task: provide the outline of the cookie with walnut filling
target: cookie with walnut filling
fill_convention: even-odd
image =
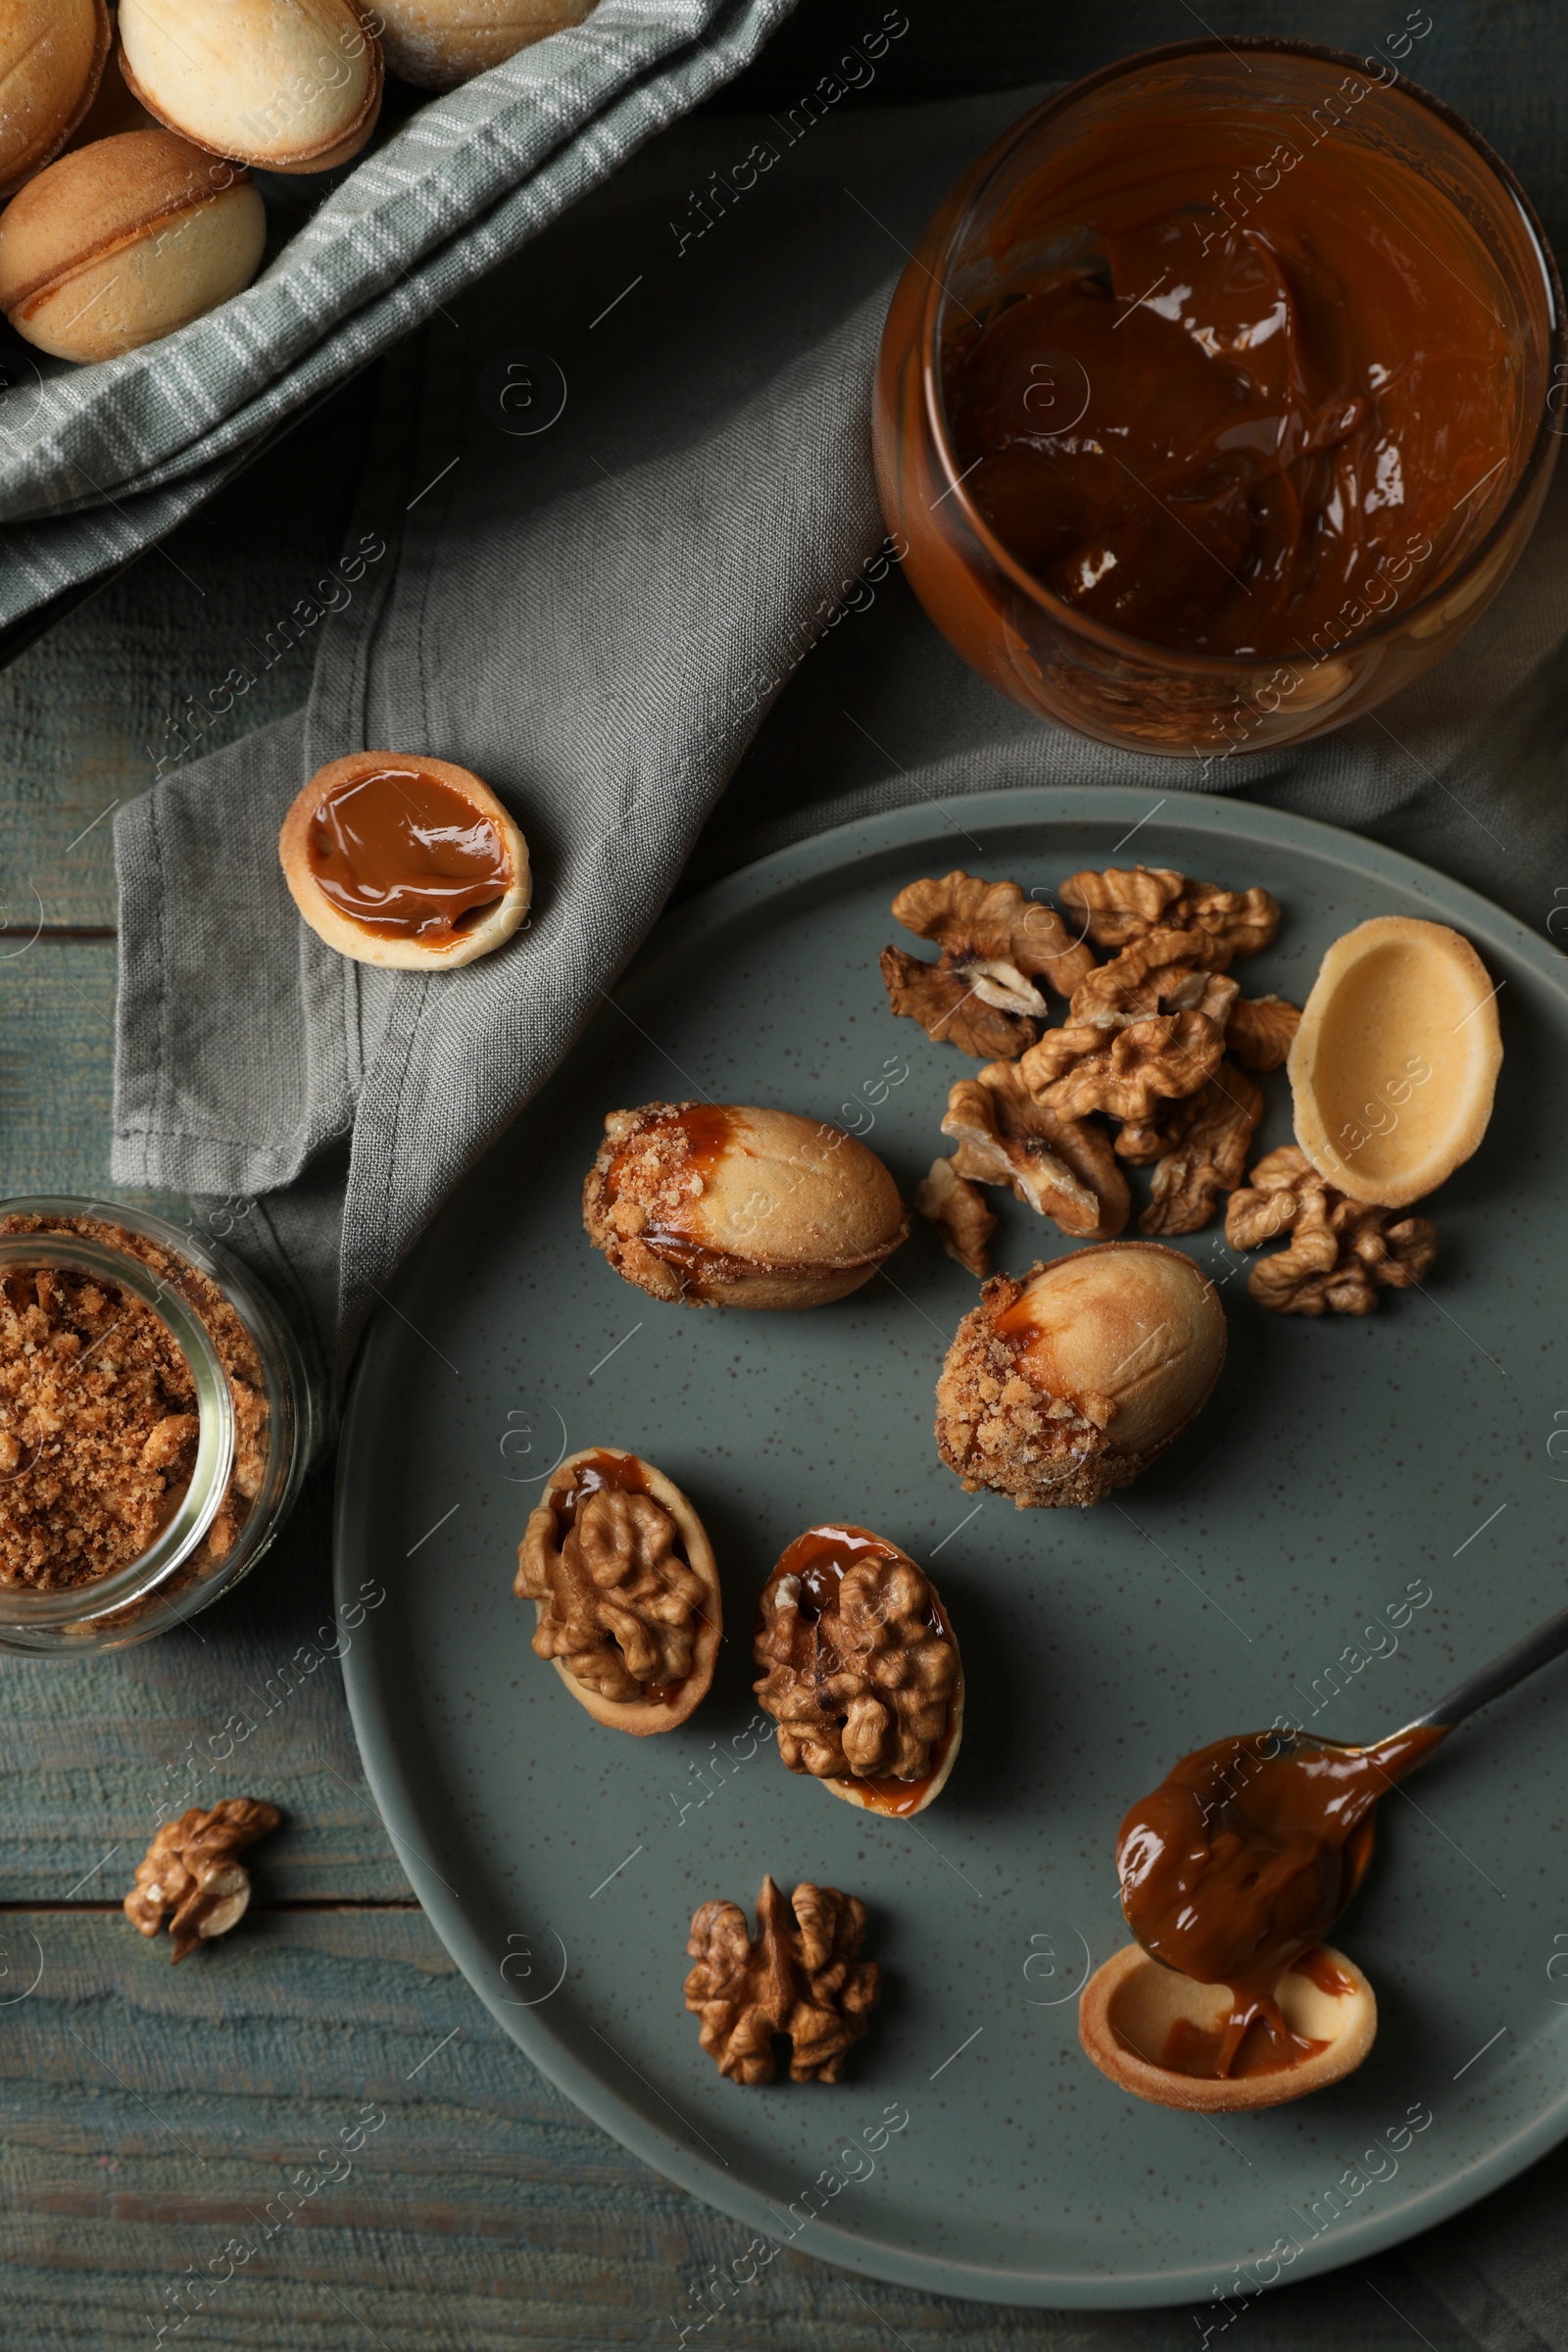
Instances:
[[[671,1480],[633,1453],[598,1446],[567,1456],[552,1473],[519,1545],[514,1592],[536,1604],[533,1649],[552,1663],[575,1699],[601,1724],[640,1737],[665,1732],[686,1721],[710,1687],[722,1631],[720,1587],[710,1543],[693,1506]]]
[[[922,1571],[897,1544],[861,1527],[825,1525],[810,1529],[785,1548],[760,1595],[754,1642],[758,1695],[778,1726],[778,1753],[789,1770],[816,1779],[834,1796],[896,1819],[925,1810],[945,1787],[957,1755],[962,1732],[964,1687],[958,1647],[943,1603]]]

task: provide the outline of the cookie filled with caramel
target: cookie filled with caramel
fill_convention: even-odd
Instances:
[[[604,1140],[583,1187],[583,1214],[588,1237],[620,1275],[656,1298],[695,1304],[786,1310],[828,1303],[863,1286],[906,1237],[909,1224],[896,1186],[883,1162],[860,1142],[827,1123],[773,1108],[690,1102],[651,1103],[607,1115]]]
[[[1108,1242],[1034,1266],[1022,1281],[995,1276],[957,1329],[937,1387],[936,1438],[940,1454],[971,1493],[983,1487],[1011,1495],[1019,1508],[1089,1505],[1130,1483],[1179,1437],[1209,1396],[1224,1361],[1228,1329],[1214,1287],[1187,1255],[1152,1242]]]
[[[279,854],[288,887],[304,919],[330,948],[356,960],[395,968],[456,968],[493,951],[518,929],[529,907],[531,888],[528,853],[523,837],[498,797],[472,771],[441,759],[367,751],[330,762],[314,776],[292,805],[280,832]]]

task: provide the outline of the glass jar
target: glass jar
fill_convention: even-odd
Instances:
[[[1505,167],[1462,118],[1377,62],[1295,42],[1194,40],[1121,61],[1046,101],[986,152],[942,204],[899,281],[882,337],[872,426],[879,486],[888,524],[906,546],[906,571],[931,617],[968,662],[1024,708],[1101,741],[1152,754],[1220,758],[1308,739],[1372,710],[1434,664],[1480,616],[1516,563],[1546,494],[1568,399],[1568,354],[1556,270],[1529,200]],[[1493,292],[1510,365],[1498,386],[1511,453],[1429,563],[1417,544],[1366,581],[1348,577],[1346,603],[1320,640],[1267,656],[1172,650],[1124,633],[1047,588],[1008,551],[970,496],[951,436],[942,370],[951,342],[994,320],[1069,249],[1094,240],[1099,182],[1085,156],[1135,156],[1171,121],[1212,141],[1216,181],[1234,161],[1314,138],[1313,122],[1328,122],[1353,171],[1420,190],[1421,205],[1446,205]],[[1061,424],[1031,422],[1043,439],[1081,423],[1070,367],[1062,367],[1042,398],[1061,403]]]
[[[0,1278],[15,1270],[51,1268],[90,1276],[150,1309],[177,1348],[193,1382],[198,1432],[190,1480],[151,1545],[125,1567],[52,1592],[0,1576],[0,1649],[69,1655],[126,1646],[192,1618],[247,1574],[270,1544],[296,1499],[320,1431],[317,1405],[298,1345],[280,1312],[251,1271],[231,1256],[144,1209],[57,1196],[0,1201]],[[0,1478],[0,1517],[8,1485],[30,1474],[30,1462]]]

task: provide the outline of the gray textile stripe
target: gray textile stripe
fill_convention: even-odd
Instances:
[[[82,370],[37,357],[10,364],[11,388],[0,403],[0,513],[11,560],[0,576],[0,625],[122,561],[171,527],[221,479],[221,462],[245,456],[277,423],[368,363],[522,245],[667,124],[734,76],[788,13],[794,0],[603,0],[592,16],[421,111],[345,179],[293,235],[248,292],[147,350]]]

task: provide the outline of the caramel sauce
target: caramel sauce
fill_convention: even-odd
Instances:
[[[901,1555],[899,1548],[873,1533],[859,1527],[823,1525],[807,1531],[784,1550],[769,1582],[793,1575],[800,1583],[799,1612],[805,1624],[814,1624],[833,1603],[847,1569],[862,1561],[896,1561]],[[831,1785],[853,1788],[875,1811],[901,1817],[914,1813],[943,1768],[954,1737],[951,1706],[947,1727],[933,1748],[927,1773],[910,1781],[891,1776],[844,1776]],[[928,1629],[951,1643],[954,1636],[934,1592],[925,1618]]]
[[[679,1130],[687,1149],[680,1173],[694,1172],[707,1183],[735,1138],[738,1122],[729,1106],[696,1102],[658,1121],[662,1130]],[[712,1248],[680,1220],[686,1212],[677,1210],[674,1223],[651,1217],[637,1236],[645,1247],[690,1276],[723,1279],[750,1270],[748,1261]],[[627,1147],[613,1156],[606,1176],[606,1200],[612,1203],[618,1198],[624,1161],[628,1151],[644,1140],[641,1134],[629,1138]],[[699,1193],[687,1207],[697,1208],[703,1196]]]
[[[1242,105],[1221,134],[1173,93],[1165,114],[1141,113],[1135,132],[1108,112],[1052,156],[1000,213],[991,241],[1003,283],[978,317],[956,302],[941,367],[954,467],[967,498],[1015,561],[1064,603],[1147,644],[1217,655],[1300,655],[1335,621],[1352,589],[1385,606],[1417,563],[1432,585],[1503,505],[1514,480],[1510,424],[1520,372],[1490,261],[1459,206],[1389,151]],[[1464,503],[1485,482],[1484,514]]]
[[[1192,2020],[1177,2019],[1169,2030],[1159,2062],[1165,2070],[1199,2078],[1246,2078],[1289,2071],[1329,2047],[1328,2043],[1298,2033],[1287,2024],[1275,2001],[1262,2003],[1240,2037],[1228,2066],[1221,2066],[1231,2021],[1206,2029]],[[1355,1991],[1353,1983],[1320,1945],[1292,1962],[1290,1972],[1304,1978],[1330,1997],[1343,1998]]]
[[[574,1467],[570,1487],[550,1493],[549,1501],[556,1520],[558,1549],[574,1527],[579,1506],[589,1494],[609,1490],[648,1495],[651,1492],[642,1462],[635,1456],[597,1449]],[[686,1688],[686,1678],[671,1683],[642,1686],[642,1704],[675,1705]],[[690,1565],[678,1524],[672,1518],[674,1554],[684,1563]]]
[[[1225,2057],[1230,2022],[1209,2030],[1186,2018],[1176,2020],[1169,2031],[1158,2063],[1166,2071],[1202,2079],[1256,2077],[1290,2071],[1322,2051],[1329,2044],[1293,2033],[1271,2000],[1250,2020],[1227,2063]]]
[[[573,1528],[580,1503],[589,1494],[609,1490],[647,1494],[650,1491],[641,1463],[636,1456],[597,1449],[575,1464],[569,1487],[549,1492],[549,1500],[556,1519],[559,1546]],[[683,1553],[677,1529],[677,1548]]]
[[[1292,1964],[1292,1973],[1304,1978],[1330,1997],[1343,1998],[1355,1990],[1352,1980],[1337,1965],[1322,1946],[1302,1955]]]
[[[503,899],[513,880],[512,860],[496,822],[460,793],[418,768],[388,767],[349,779],[322,797],[307,828],[307,858],[314,878],[333,908],[375,936],[414,939],[437,949],[454,944],[467,919]]]
[[[1219,2077],[1299,2064],[1319,2047],[1291,2033],[1272,1995],[1281,1977],[1310,1953],[1305,1973],[1326,1992],[1345,1993],[1351,1984],[1315,1949],[1352,1896],[1370,1861],[1376,1802],[1447,1736],[1445,1726],[1414,1727],[1363,1750],[1284,1740],[1278,1732],[1233,1737],[1188,1755],[1125,1817],[1116,1854],[1124,1913],[1138,1939],[1155,1960],[1200,1983],[1226,1985],[1233,1995],[1230,2015],[1210,2036],[1197,2026],[1172,2028],[1176,2071]]]

